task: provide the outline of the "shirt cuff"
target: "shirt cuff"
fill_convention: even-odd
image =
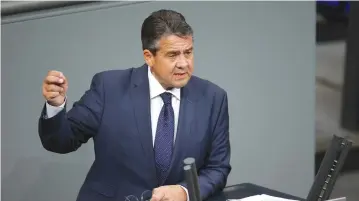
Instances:
[[[46,104],[46,118],[51,118],[58,114],[60,112],[64,109],[66,102],[66,98],[64,102],[62,105],[58,106],[54,106],[50,105],[47,101]]]
[[[189,196],[187,188],[183,187],[185,186],[180,185],[185,191],[186,192],[187,200],[188,201],[189,201]]]

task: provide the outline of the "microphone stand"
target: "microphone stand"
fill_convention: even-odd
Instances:
[[[183,161],[185,165],[183,167],[185,174],[185,180],[187,184],[187,188],[189,196],[190,201],[201,201],[200,194],[200,192],[198,180],[197,170],[194,158],[187,158]]]

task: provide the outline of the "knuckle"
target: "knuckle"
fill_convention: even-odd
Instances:
[[[50,75],[54,74],[54,71],[53,70],[49,70],[48,73],[48,75]]]
[[[48,78],[48,82],[55,82],[56,79],[52,76],[49,76]]]
[[[161,192],[161,189],[159,188],[155,188],[153,191],[153,193],[157,194]]]
[[[45,82],[50,83],[51,83],[51,76],[47,76],[45,80]]]
[[[60,74],[60,72],[55,70],[51,70],[49,71],[48,72],[48,76],[52,76],[51,75],[55,76]]]

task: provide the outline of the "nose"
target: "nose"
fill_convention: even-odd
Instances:
[[[178,56],[177,59],[176,63],[176,67],[180,68],[184,68],[188,67],[189,63],[187,58],[182,54]]]

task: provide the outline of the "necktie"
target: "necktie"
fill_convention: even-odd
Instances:
[[[157,174],[158,180],[162,185],[165,180],[170,166],[172,155],[173,150],[174,130],[174,113],[171,102],[172,97],[171,93],[166,92],[160,95],[164,103],[159,116],[158,121],[156,132],[155,142],[154,146],[155,160],[157,170]]]

